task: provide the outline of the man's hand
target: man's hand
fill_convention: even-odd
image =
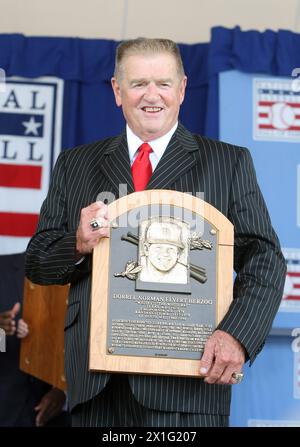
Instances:
[[[16,314],[20,311],[20,304],[18,301],[13,307],[11,310],[4,312],[0,313],[0,328],[4,329],[5,333],[8,335],[13,335],[16,331],[16,327],[15,318]]]
[[[40,402],[35,408],[37,412],[36,419],[36,426],[43,426],[50,420],[61,413],[65,402],[66,397],[64,392],[56,388],[53,388],[45,394],[42,398]]]
[[[100,201],[98,201],[81,210],[81,215],[79,224],[76,235],[76,248],[78,257],[91,253],[93,249],[98,243],[101,238],[109,236],[109,223],[107,213],[107,205]],[[100,229],[93,231],[90,225],[90,221],[94,218],[100,221],[102,226]]]
[[[200,367],[200,374],[205,377],[204,382],[211,384],[237,384],[236,380],[232,378],[232,374],[241,372],[242,367],[245,362],[246,356],[245,350],[241,343],[229,334],[220,330],[216,330],[208,340],[205,345],[204,353],[201,360]]]

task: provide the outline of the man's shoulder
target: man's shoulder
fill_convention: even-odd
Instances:
[[[208,137],[196,134],[192,134],[198,144],[199,148],[203,147],[207,149],[208,150],[215,151],[215,150],[234,153],[237,154],[248,152],[250,151],[247,148],[234,144],[220,140],[213,139]]]
[[[66,149],[62,151],[61,155],[65,157],[69,160],[83,157],[86,159],[95,156],[99,157],[103,154],[113,146],[117,144],[121,137],[121,135],[110,137],[104,139],[95,141],[90,143],[84,144],[71,148]]]
[[[198,134],[188,131],[181,123],[178,127],[177,135],[183,144],[184,146],[188,146],[192,151],[196,148],[201,152],[205,151],[207,155],[211,154],[212,155],[219,153],[228,154],[228,156],[238,157],[239,155],[244,154],[249,152],[247,148],[238,145],[223,141],[214,139]]]

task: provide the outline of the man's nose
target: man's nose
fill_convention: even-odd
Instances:
[[[158,87],[154,84],[156,83],[149,83],[147,86],[146,93],[145,91],[144,98],[148,101],[152,101],[152,102],[158,99],[159,97],[159,92]]]

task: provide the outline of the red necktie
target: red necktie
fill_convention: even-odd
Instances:
[[[151,147],[148,143],[144,143],[140,146],[138,154],[132,166],[132,172],[133,180],[135,191],[141,191],[145,189],[149,181],[152,174],[152,166],[149,158],[149,154],[153,151]]]

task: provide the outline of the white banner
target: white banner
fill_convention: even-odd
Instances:
[[[39,210],[48,190],[51,172],[57,157],[61,149],[61,138],[63,103],[63,81],[59,79],[50,77],[42,77],[36,79],[14,78],[6,78],[5,89],[0,94],[0,254],[10,254],[24,252],[30,237],[34,234],[38,218]]]

